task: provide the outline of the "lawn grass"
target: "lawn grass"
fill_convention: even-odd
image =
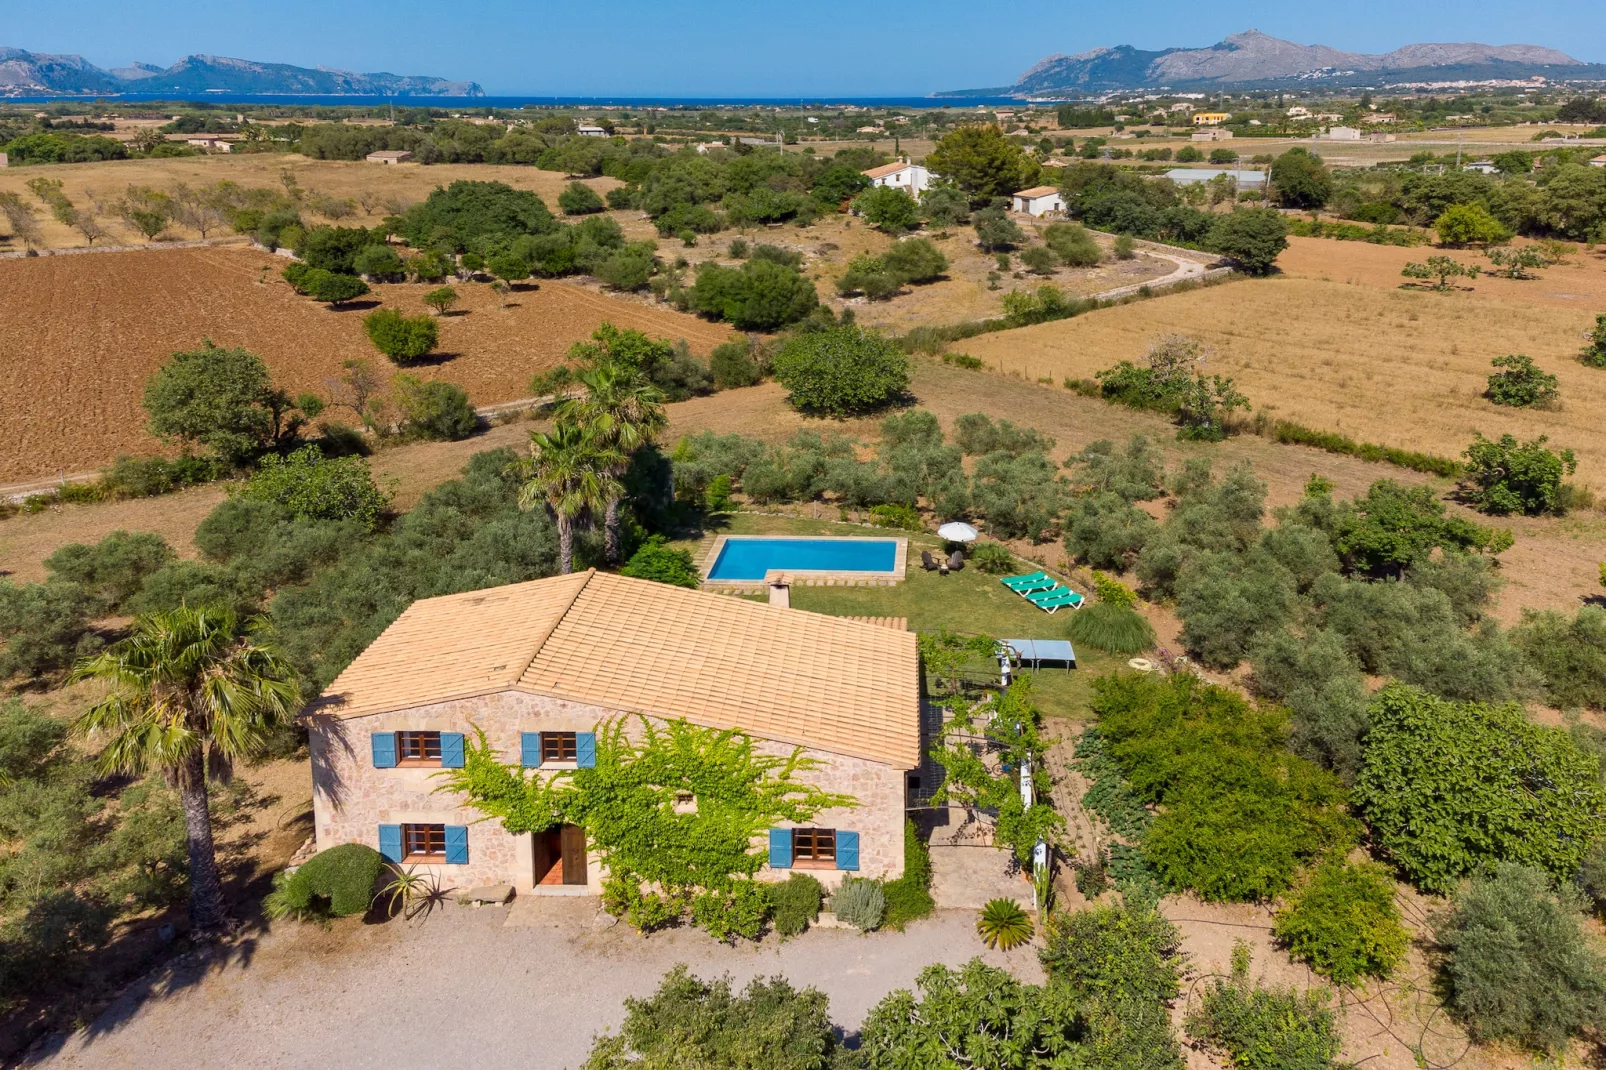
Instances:
[[[824,519],[776,517],[739,513],[728,516],[718,530],[730,534],[757,535],[901,536],[910,539],[910,567],[905,581],[890,587],[854,587],[794,586],[790,595],[793,608],[830,615],[905,617],[911,631],[935,631],[945,627],[954,632],[1008,638],[1065,639],[1070,609],[1049,615],[1002,586],[998,577],[970,567],[944,575],[919,568],[919,549],[940,549],[942,540],[931,534],[871,528]],[[1068,672],[1059,667],[1032,672],[1035,698],[1046,715],[1081,719],[1087,715],[1093,677],[1115,670],[1123,661],[1090,649],[1078,649],[1078,667]],[[967,671],[987,675],[996,672],[996,663],[978,660]],[[678,544],[696,552],[696,542]],[[1020,572],[1034,571],[1036,567],[1022,564]]]

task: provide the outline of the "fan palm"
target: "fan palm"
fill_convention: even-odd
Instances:
[[[272,731],[290,721],[302,699],[296,675],[289,663],[263,641],[267,623],[259,617],[241,621],[231,610],[212,607],[182,608],[140,617],[128,637],[76,665],[73,680],[96,679],[112,683],[112,692],[85,712],[74,724],[75,734],[105,739],[98,761],[105,772],[139,775],[159,773],[178,790],[185,819],[190,877],[190,909],[193,932],[202,939],[224,929],[227,919],[213,839],[207,779],[227,782],[235,761],[261,754]]]
[[[531,432],[531,455],[516,462],[513,468],[523,482],[518,497],[518,506],[526,511],[544,503],[555,517],[559,538],[559,572],[565,574],[573,571],[573,532],[575,520],[588,510],[597,511],[622,492],[614,473],[622,468],[622,455],[611,445],[600,441],[583,428],[567,420],[559,420],[551,433]]]
[[[631,454],[654,439],[667,425],[662,392],[636,369],[609,361],[578,372],[577,380],[584,388],[585,394],[564,398],[557,407],[557,418],[583,427],[597,440],[612,447],[621,455],[619,466],[612,476],[622,477]],[[620,514],[621,490],[609,494],[604,505],[604,557],[610,565],[618,565],[620,553]]]

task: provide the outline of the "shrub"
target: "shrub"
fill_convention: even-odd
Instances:
[[[1291,714],[1290,746],[1296,753],[1334,772],[1347,784],[1352,784],[1358,774],[1369,723],[1365,679],[1342,634],[1323,628],[1300,637],[1284,629],[1260,637],[1251,653],[1256,691],[1264,697],[1286,704]]]
[[[1504,434],[1497,440],[1490,440],[1477,433],[1473,442],[1462,455],[1466,457],[1467,495],[1472,504],[1481,511],[1493,515],[1516,513],[1531,515],[1560,512],[1562,500],[1562,479],[1576,470],[1577,462],[1572,449],[1556,452],[1546,448],[1546,435],[1522,444],[1511,434]]]
[[[339,305],[369,293],[371,288],[362,280],[353,275],[333,273],[319,269],[311,269],[302,278],[301,289],[307,296],[332,305]]]
[[[1189,1035],[1204,1045],[1227,1053],[1235,1070],[1322,1070],[1334,1066],[1341,1040],[1329,992],[1318,988],[1302,995],[1291,988],[1266,988],[1251,985],[1248,975],[1248,955],[1235,950],[1233,971],[1230,980],[1217,979],[1205,989],[1198,1005],[1187,1017],[1185,1026]]]
[[[1435,935],[1447,952],[1444,974],[1449,992],[1449,1006],[1475,1040],[1511,1040],[1533,1049],[1554,1051],[1565,1047],[1571,1037],[1598,1025],[1606,1013],[1606,965],[1587,940],[1577,903],[1569,894],[1557,895],[1544,871],[1505,862],[1481,874],[1458,895],[1451,911],[1437,920]]]
[[[690,292],[691,306],[707,315],[726,320],[740,330],[769,331],[803,319],[818,307],[818,297],[812,282],[801,274],[772,260],[750,259],[739,268],[728,268],[710,263],[701,266]]]
[[[1509,355],[1491,360],[1492,366],[1500,370],[1488,377],[1485,397],[1495,404],[1516,407],[1544,406],[1554,402],[1558,392],[1558,380],[1556,376],[1545,373],[1536,366],[1531,358],[1521,355]]]
[[[1352,864],[1340,858],[1329,858],[1319,865],[1304,886],[1296,890],[1277,915],[1273,936],[1296,958],[1308,962],[1316,972],[1341,985],[1350,985],[1365,976],[1386,978],[1404,956],[1409,941],[1394,900],[1394,884],[1382,867],[1370,863]]]
[[[909,358],[884,336],[851,325],[791,337],[776,353],[773,363],[775,378],[787,387],[792,404],[805,411],[834,416],[844,416],[873,409],[897,399],[908,386]]]
[[[921,284],[937,281],[948,269],[949,263],[946,257],[928,238],[910,238],[898,242],[880,259],[885,269],[897,278],[910,283]]]
[[[919,206],[915,199],[903,190],[888,186],[869,188],[853,200],[853,209],[869,222],[885,232],[895,235],[914,228],[918,225],[920,216]]]
[[[1135,607],[1138,601],[1136,593],[1118,580],[1095,569],[1092,576],[1093,587],[1098,598],[1101,602],[1123,607]]]
[[[0,639],[5,643],[0,649],[0,680],[19,675],[32,679],[69,668],[77,657],[97,649],[100,641],[88,630],[88,618],[98,608],[90,595],[76,584],[60,582],[18,585],[7,579],[0,579]]]
[[[1035,274],[1048,275],[1054,272],[1059,262],[1053,250],[1044,245],[1032,245],[1020,252],[1020,260],[1025,268]]]
[[[1134,506],[1117,493],[1099,492],[1074,499],[1064,521],[1064,547],[1072,557],[1093,567],[1124,570],[1134,563],[1145,546],[1160,528],[1150,515]]]
[[[988,947],[1007,951],[1030,941],[1034,931],[1031,921],[1025,911],[1012,899],[996,898],[985,904],[978,916],[976,924],[977,933]]]
[[[921,531],[925,526],[919,513],[912,507],[902,504],[882,504],[871,507],[869,513],[872,525],[912,531]]]
[[[389,495],[375,484],[366,460],[359,457],[324,458],[318,445],[307,445],[286,456],[272,455],[265,456],[239,495],[245,500],[267,502],[282,506],[293,518],[309,520],[354,520],[371,531],[390,504]]]
[[[426,304],[435,310],[438,315],[445,315],[457,302],[459,298],[458,290],[449,285],[440,287],[425,294],[423,299]]]
[[[1102,251],[1090,234],[1080,224],[1066,223],[1053,223],[1044,230],[1044,240],[1047,246],[1061,262],[1070,267],[1083,268],[1096,266],[1102,259]],[[1130,238],[1127,239],[1130,259]]]
[[[1606,313],[1597,314],[1595,326],[1586,337],[1586,345],[1579,358],[1582,363],[1589,367],[1606,368]]]
[[[867,878],[845,877],[831,897],[833,911],[838,919],[866,932],[877,928],[883,923],[885,912],[885,894],[880,882]]]
[[[324,917],[342,917],[366,912],[372,904],[376,885],[385,864],[380,853],[363,844],[347,843],[319,852],[293,872],[276,874],[273,890],[264,901],[264,907],[270,918],[291,917],[303,920]]]
[[[1438,216],[1433,225],[1442,244],[1453,246],[1472,244],[1496,243],[1508,240],[1512,234],[1481,204],[1451,204]]]
[[[456,385],[440,380],[426,380],[404,373],[398,373],[392,383],[401,417],[400,432],[407,436],[442,441],[457,441],[470,437],[478,427],[478,416],[465,391]]]
[[[1529,664],[1542,674],[1547,704],[1562,708],[1587,707],[1606,710],[1606,607],[1585,606],[1570,620],[1560,612],[1524,610],[1521,624],[1511,632],[1511,638]]]
[[[364,316],[364,328],[370,340],[380,352],[398,363],[408,363],[426,356],[438,344],[438,328],[434,318],[427,315],[409,317],[393,309],[380,308]]]
[[[557,197],[560,209],[567,215],[581,215],[603,211],[606,207],[604,201],[594,190],[580,182],[571,182]]]
[[[824,896],[824,888],[814,876],[802,873],[792,873],[787,880],[772,885],[770,889],[774,928],[782,937],[798,935],[817,919]]]
[[[636,551],[620,571],[622,575],[689,588],[697,588],[700,584],[700,574],[687,550],[668,547],[663,536],[655,534]]]
[[[43,561],[52,578],[74,583],[96,598],[107,611],[115,611],[136,594],[147,578],[175,558],[174,552],[160,536],[153,533],[131,533],[117,529],[92,546],[81,543],[68,544],[55,551]]]
[[[1442,894],[1487,862],[1515,861],[1547,871],[1560,881],[1573,878],[1606,804],[1598,758],[1582,751],[1564,729],[1532,725],[1519,706],[1450,701],[1398,683],[1380,691],[1369,708],[1370,734],[1352,800],[1370,827],[1377,848],[1417,887]]]
[[[387,245],[371,244],[361,249],[353,259],[352,272],[358,275],[366,276],[380,282],[393,282],[402,281],[406,274],[406,269],[399,254]]]
[[[1271,271],[1280,253],[1287,248],[1287,225],[1280,213],[1270,208],[1236,208],[1229,214],[1219,217],[1210,230],[1205,243],[1207,247],[1231,260],[1243,271],[1252,275],[1265,275]]]
[[[1493,265],[1492,274],[1515,280],[1525,280],[1537,278],[1532,272],[1537,269],[1547,266],[1549,262],[1542,253],[1531,247],[1486,250],[1486,255]]]
[[[734,938],[757,939],[770,912],[769,886],[750,880],[734,880],[728,889],[712,888],[704,890],[692,898],[691,911],[695,924],[717,940],[734,942]]]
[[[997,542],[988,541],[973,544],[970,553],[970,560],[973,565],[990,574],[1001,575],[1010,573],[1017,567],[1014,556],[1005,545]]]
[[[1129,260],[1134,259],[1136,252],[1133,238],[1127,234],[1116,235],[1113,246],[1113,252],[1117,260]]]
[[[1073,614],[1067,624],[1067,632],[1072,640],[1111,654],[1126,657],[1137,655],[1153,647],[1156,642],[1156,635],[1152,626],[1135,608],[1101,601],[1084,607]]]
[[[748,339],[739,337],[714,347],[710,354],[709,368],[716,388],[720,390],[750,386],[759,382],[762,376],[762,369],[755,355],[755,345]]]
[[[237,466],[293,435],[297,425],[283,416],[291,404],[283,392],[274,388],[263,360],[243,348],[220,348],[207,339],[197,350],[176,352],[146,383],[143,404],[150,418],[149,429],[159,437],[207,448],[224,466]]]
[[[1056,912],[1045,926],[1045,941],[1039,957],[1049,978],[1081,999],[1107,999],[1118,1002],[1168,1002],[1180,995],[1180,980],[1183,966],[1181,933],[1175,925],[1150,906],[1124,904],[1099,906],[1067,914]]]
[[[935,910],[935,902],[929,890],[932,876],[930,851],[912,820],[906,818],[904,833],[904,872],[901,877],[882,886],[886,904],[883,926],[900,931],[910,922],[930,915]]]

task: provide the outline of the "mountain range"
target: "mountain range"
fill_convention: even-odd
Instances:
[[[1492,46],[1475,43],[1414,43],[1384,54],[1351,53],[1322,45],[1302,45],[1250,30],[1229,36],[1208,48],[1169,48],[1151,52],[1126,45],[1093,49],[1076,55],[1050,55],[1022,74],[1013,86],[938,94],[943,96],[1006,95],[1025,97],[1090,94],[1147,88],[1266,87],[1315,83],[1324,87],[1460,80],[1525,79],[1537,75],[1552,79],[1606,79],[1606,65],[1587,64],[1552,48],[1522,44]]]
[[[97,67],[80,56],[36,53],[0,46],[0,96],[48,95],[189,94],[216,92],[247,94],[323,95],[484,96],[478,83],[425,76],[406,76],[387,73],[364,74],[329,68],[313,68],[205,55],[191,55],[166,68],[142,62],[110,70]]]

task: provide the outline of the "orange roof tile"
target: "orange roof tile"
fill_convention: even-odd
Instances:
[[[861,172],[866,177],[874,179],[892,174],[912,166],[910,163],[900,161],[883,165]]]
[[[514,689],[752,733],[757,736],[911,768],[919,763],[919,681],[915,634],[888,625],[781,608],[647,581],[591,571],[416,602],[332,683],[316,705],[337,716],[353,717]]]
[[[1014,197],[1039,198],[1059,193],[1058,188],[1053,186],[1039,186],[1016,192]]]

